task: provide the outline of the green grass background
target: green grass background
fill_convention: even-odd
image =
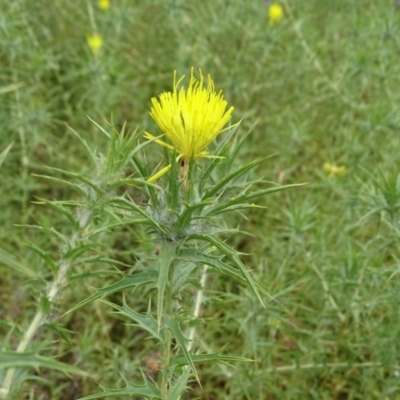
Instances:
[[[227,101],[235,107],[233,122],[243,119],[240,131],[253,130],[237,162],[276,153],[253,174],[283,184],[309,182],[308,186],[267,197],[261,204],[268,209],[248,212],[245,218],[232,217],[228,224],[250,232],[253,236],[240,235],[229,239],[236,248],[248,254],[243,258],[253,277],[275,297],[263,310],[248,288],[228,279],[209,279],[200,335],[204,349],[251,358],[255,362],[233,365],[200,365],[199,372],[203,388],[194,385],[187,398],[216,399],[400,399],[400,374],[399,271],[400,143],[400,5],[388,0],[288,1],[293,14],[272,27],[268,24],[268,5],[260,0],[237,1],[229,0],[111,0],[110,10],[100,11],[96,1],[44,0],[0,0],[0,151],[15,143],[0,170],[0,287],[0,340],[14,327],[10,342],[13,347],[34,314],[43,285],[12,268],[10,258],[42,278],[51,279],[51,274],[26,244],[33,243],[56,255],[59,250],[57,238],[15,225],[36,224],[69,231],[64,219],[49,208],[35,203],[38,198],[70,199],[68,188],[50,184],[33,174],[47,173],[45,165],[84,173],[88,168],[83,149],[66,125],[78,131],[92,147],[105,148],[105,138],[86,116],[102,124],[112,118],[117,127],[146,129],[155,134],[159,132],[149,116],[150,98],[171,88],[173,72],[189,75],[192,66],[212,76],[217,89],[223,89]],[[124,325],[124,320],[98,302],[56,321],[71,332],[69,345],[57,333],[42,329],[35,344],[47,341],[58,358],[90,372],[95,378],[67,377],[57,372],[40,370],[38,380],[26,385],[27,399],[73,399],[99,391],[98,383],[111,388],[124,386],[120,374],[140,383],[141,369],[151,377],[151,362],[158,357],[156,347],[136,328]],[[146,246],[140,245],[145,235],[130,226],[107,235],[102,251],[135,267],[135,262],[146,263]],[[60,314],[113,279],[93,276],[66,289],[54,317]],[[92,56],[85,37],[97,31],[105,40],[98,58]],[[345,176],[329,180],[321,167],[326,161],[347,167]],[[156,145],[146,152],[150,162],[157,162],[162,154]],[[147,300],[130,293],[130,305],[146,308]]]

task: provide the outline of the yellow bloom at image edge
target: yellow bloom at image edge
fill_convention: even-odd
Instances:
[[[282,6],[276,3],[272,3],[269,7],[269,13],[268,11],[269,17],[269,21],[270,25],[273,25],[279,22],[280,22],[284,15]]]
[[[97,56],[100,50],[103,45],[103,40],[101,36],[96,34],[92,35],[88,35],[87,38],[87,42],[89,47],[91,51],[95,58]]]
[[[99,0],[98,3],[100,9],[105,10],[109,9],[110,5],[110,0]]]
[[[196,79],[192,69],[188,88],[183,87],[179,88],[184,76],[177,81],[175,71],[173,88],[172,92],[164,92],[158,98],[152,98],[152,106],[150,114],[169,142],[157,139],[151,134],[146,132],[145,137],[172,151],[176,151],[180,159],[187,163],[192,159],[207,157],[218,157],[210,155],[205,149],[220,133],[229,128],[223,128],[231,118],[233,107],[227,108],[227,103],[223,97],[222,91],[216,92],[211,77],[207,75],[207,85],[205,85],[204,78],[201,70],[199,70],[200,79]],[[157,174],[157,178],[162,175]]]

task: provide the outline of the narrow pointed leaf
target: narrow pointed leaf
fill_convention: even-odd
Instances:
[[[142,272],[131,275],[124,275],[121,280],[109,286],[96,290],[96,293],[80,302],[70,309],[64,315],[68,314],[89,303],[95,300],[116,292],[117,292],[134,287],[136,287],[147,284],[155,284],[155,283],[159,274],[155,271],[148,270]]]
[[[166,324],[172,333],[177,345],[182,351],[186,360],[199,384],[201,384],[191,355],[187,348],[186,343],[188,339],[184,337],[180,326],[178,322],[174,317],[166,316]]]
[[[71,374],[85,376],[91,376],[88,373],[78,368],[65,363],[60,362],[51,358],[41,356],[35,353],[30,352],[20,353],[12,352],[0,351],[0,369],[17,368],[45,368],[59,371],[67,374]]]
[[[263,159],[256,160],[251,162],[247,164],[230,174],[216,184],[216,185],[209,189],[207,191],[203,197],[202,200],[204,200],[220,193],[227,184],[232,181],[245,174],[246,173],[258,164],[265,160],[267,158],[261,158]]]
[[[137,385],[129,382],[125,388],[121,389],[109,389],[103,388],[103,392],[101,393],[94,394],[77,399],[79,400],[87,400],[103,398],[113,399],[117,397],[136,397],[150,399],[162,399],[161,393],[159,388],[153,385],[146,381],[145,385]]]
[[[193,205],[186,208],[179,217],[176,223],[177,229],[184,229],[190,222],[193,218],[193,214],[198,210],[202,210],[203,209],[207,206],[213,203],[212,202],[211,200],[206,200],[199,203]]]
[[[215,237],[210,235],[200,234],[194,234],[189,237],[191,239],[195,239],[207,242],[213,245],[217,248],[232,262],[238,267],[243,274],[247,282],[262,305],[264,306],[263,302],[256,284],[250,275],[246,268],[241,261],[238,256],[238,252],[219,239]]]
[[[199,251],[182,249],[179,254],[182,259],[200,265],[207,265],[219,271],[220,272],[225,273],[243,282],[247,282],[246,276],[242,272],[240,269],[236,269],[229,265],[223,262],[220,257],[212,256],[205,254]],[[255,284],[260,292],[272,299],[272,296],[262,287],[256,283]]]
[[[182,394],[187,390],[188,382],[190,375],[191,372],[189,368],[186,368],[180,375],[177,381],[172,387],[169,392],[165,400],[174,400],[181,399]]]
[[[193,363],[213,362],[222,363],[227,363],[239,361],[240,362],[253,362],[253,360],[246,358],[237,356],[221,355],[219,351],[218,353],[204,354],[195,354],[191,355]],[[181,366],[188,365],[186,358],[182,355],[174,355],[171,359],[170,363],[171,367],[176,367]]]
[[[162,341],[162,337],[158,334],[158,326],[156,321],[149,312],[145,315],[138,313],[127,306],[125,299],[124,298],[122,307],[117,305],[117,304],[102,300],[102,303],[106,304],[116,310],[121,314],[135,321],[135,325],[149,332],[151,336],[161,341]]]
[[[248,193],[243,194],[219,204],[218,203],[215,207],[211,207],[207,215],[211,216],[220,214],[224,212],[230,207],[238,204],[251,202],[251,200],[267,195],[278,192],[284,190],[296,187],[302,186],[305,184],[291,184],[289,185],[285,185],[264,189]]]

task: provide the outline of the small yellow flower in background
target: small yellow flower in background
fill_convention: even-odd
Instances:
[[[329,179],[330,178],[339,177],[343,176],[346,172],[346,167],[344,166],[337,166],[337,165],[326,162],[323,164],[323,168],[326,173],[327,173]]]
[[[96,34],[92,34],[94,35],[88,35],[87,38],[87,42],[90,49],[94,57],[98,57],[97,56],[100,50],[103,45],[103,39],[100,35]]]
[[[184,77],[183,75],[177,82],[175,72],[172,92],[164,92],[158,98],[152,98],[152,108],[150,114],[162,131],[169,143],[158,139],[146,131],[145,137],[170,150],[178,152],[178,158],[187,166],[192,159],[206,157],[210,158],[219,157],[210,155],[205,149],[220,133],[229,128],[223,129],[231,118],[233,107],[227,109],[227,101],[223,99],[222,91],[216,92],[211,77],[207,75],[207,86],[205,86],[203,74],[199,69],[200,79],[196,80],[192,67],[190,80],[187,89],[183,87],[177,90]],[[169,170],[171,166],[167,166],[148,180],[153,182]]]
[[[282,6],[276,3],[272,3],[269,7],[268,13],[269,17],[269,22],[270,26],[280,22],[284,15]]]
[[[108,10],[110,6],[110,0],[99,0],[98,3],[99,8],[103,10]]]

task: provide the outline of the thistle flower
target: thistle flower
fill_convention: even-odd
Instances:
[[[87,38],[87,42],[90,49],[94,57],[98,57],[97,56],[100,50],[103,45],[103,40],[101,36],[97,34],[92,34],[94,35],[88,35]]]
[[[204,157],[212,158],[219,157],[210,155],[205,149],[219,134],[228,128],[223,129],[231,117],[233,107],[227,109],[227,102],[223,99],[222,91],[216,92],[211,77],[207,75],[207,86],[205,86],[202,71],[199,69],[200,77],[198,81],[194,76],[192,67],[188,88],[181,87],[178,91],[178,87],[184,78],[184,75],[177,81],[175,72],[172,92],[164,92],[158,98],[152,98],[152,108],[150,114],[162,131],[169,143],[158,139],[146,131],[145,137],[172,151],[176,151],[179,160],[187,166],[191,160]],[[168,166],[149,179],[149,181],[154,181],[167,172],[171,168]]]
[[[337,165],[326,162],[323,164],[323,168],[326,173],[327,173],[329,179],[330,178],[339,177],[343,176],[346,172],[346,167],[344,166],[337,166]]]
[[[110,6],[110,0],[99,0],[98,3],[99,8],[103,10],[108,10]]]
[[[283,10],[282,6],[276,3],[272,3],[269,7],[268,13],[269,17],[269,22],[270,26],[280,22],[283,17]]]

